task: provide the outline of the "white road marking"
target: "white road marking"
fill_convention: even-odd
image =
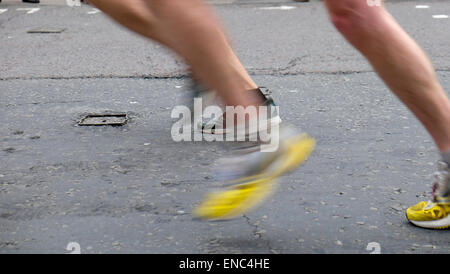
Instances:
[[[0,9],[0,14],[1,14],[5,12],[9,10],[7,9]]]
[[[433,15],[433,18],[438,19],[446,19],[450,17],[447,15]]]
[[[96,14],[100,12],[102,12],[98,9],[94,8],[94,9],[86,13],[89,14]]]
[[[73,6],[80,7],[81,5],[81,0],[66,0],[67,5],[70,7],[75,7]]]
[[[18,8],[15,10],[20,11],[27,11],[27,14],[30,14],[35,13],[41,9],[39,8]]]
[[[431,6],[426,5],[416,5],[416,9],[427,9]]]
[[[296,9],[296,7],[292,6],[287,6],[281,5],[283,6],[269,7],[262,7],[258,9],[267,10],[287,10]]]

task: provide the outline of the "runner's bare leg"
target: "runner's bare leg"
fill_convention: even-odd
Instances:
[[[235,105],[247,106],[261,103],[260,98],[251,93],[241,92],[257,88],[255,84],[231,48],[219,22],[208,5],[201,0],[90,0],[91,3],[121,24],[137,33],[160,43],[170,48],[185,59],[197,77],[212,90],[216,90],[227,105]]]
[[[426,55],[421,49],[399,25],[383,6],[369,6],[366,0],[325,0],[326,5],[332,22],[348,41],[365,56],[372,65],[374,69],[387,85],[396,95],[415,115],[421,121],[432,137],[441,152],[450,151],[450,103],[435,74],[434,69]]]

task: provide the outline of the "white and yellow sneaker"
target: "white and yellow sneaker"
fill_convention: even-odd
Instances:
[[[281,135],[279,145],[277,150],[273,152],[252,152],[235,158],[232,162],[230,173],[227,186],[218,191],[207,194],[202,203],[194,209],[193,213],[196,218],[207,220],[224,220],[237,217],[254,208],[260,204],[275,191],[277,178],[284,174],[293,170],[305,161],[315,148],[315,140],[306,134],[295,134],[288,137]],[[232,179],[233,176],[238,178]]]
[[[275,183],[275,178],[267,176],[261,175],[239,179],[233,182],[234,184],[216,192],[208,193],[202,203],[194,209],[194,215],[198,218],[208,220],[222,220],[231,219],[241,215],[260,204],[265,199],[274,191]]]
[[[407,209],[406,214],[407,219],[413,224],[420,227],[432,229],[446,229],[450,228],[450,170],[448,166],[445,162],[439,162],[439,171],[435,175],[436,180],[433,186],[432,200],[427,202],[423,201]]]

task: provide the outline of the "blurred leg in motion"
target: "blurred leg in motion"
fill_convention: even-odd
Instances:
[[[219,22],[208,5],[202,0],[90,0],[90,2],[127,28],[168,47],[185,59],[186,63],[190,66],[195,76],[210,89],[216,91],[227,106],[273,106],[273,101],[265,96],[252,80],[232,50]],[[288,128],[278,135],[279,116],[275,111],[273,119],[267,119],[263,125],[270,123],[270,135],[279,137],[274,149],[270,153],[254,150],[260,146],[240,150],[237,157],[233,157],[227,164],[227,171],[237,177],[227,178],[227,186],[217,192],[208,194],[206,198],[194,211],[195,216],[204,219],[227,219],[236,217],[253,208],[266,198],[272,191],[276,179],[283,174],[292,170],[304,162],[314,148],[315,141],[304,134],[300,134]],[[261,121],[258,121],[258,128],[255,133],[260,134]],[[246,117],[247,121],[257,117]]]
[[[246,106],[262,103],[259,96],[254,96],[254,93],[241,92],[258,88],[232,50],[218,20],[207,5],[201,0],[114,0],[92,0],[91,3],[121,24],[131,30],[168,47],[184,58],[193,71],[196,77],[210,89],[218,92],[225,104],[235,106],[239,105]]]
[[[377,6],[371,5],[365,0],[325,0],[331,21],[343,36],[368,59],[374,69],[386,84],[395,94],[414,114],[420,120],[434,140],[442,155],[443,160],[447,165],[440,167],[440,175],[433,189],[434,194],[431,202],[423,202],[407,210],[408,219],[414,224],[426,227],[435,228],[450,227],[450,178],[448,174],[450,161],[450,103],[435,74],[434,69],[426,55],[386,10],[383,5]]]
[[[194,76],[189,105],[193,107],[193,98],[202,97],[204,102],[211,103],[215,96],[207,90],[216,91],[225,105],[246,107],[256,105],[276,106],[266,90],[258,88],[245,69],[231,48],[218,20],[214,15],[210,7],[201,0],[168,0],[164,1],[158,0],[93,0],[92,3],[122,25],[135,32],[160,43],[173,50],[183,58],[191,68]],[[216,127],[227,129],[225,115],[211,119],[202,119],[197,125],[201,131],[219,134],[225,134],[227,130],[215,130]],[[273,124],[281,123],[278,112],[273,111],[269,122]]]

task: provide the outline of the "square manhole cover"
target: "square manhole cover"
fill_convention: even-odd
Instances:
[[[103,126],[107,125],[114,126],[120,126],[125,125],[128,120],[127,114],[123,113],[118,113],[120,114],[89,114],[87,115],[79,121],[78,125],[83,126]]]

